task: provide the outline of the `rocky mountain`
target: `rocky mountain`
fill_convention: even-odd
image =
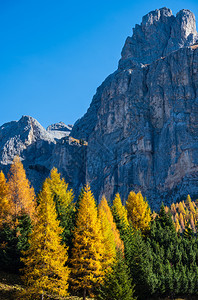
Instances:
[[[60,123],[51,124],[53,125],[48,126],[46,130],[49,132],[50,132],[51,136],[52,136],[56,139],[59,139],[70,135],[73,125],[67,125],[62,122],[58,122]]]
[[[193,197],[198,197],[198,48],[195,44],[197,40],[197,34],[194,14],[188,10],[182,10],[174,17],[170,9],[164,8],[151,12],[143,17],[141,24],[134,27],[132,37],[128,37],[123,48],[118,70],[107,78],[98,89],[88,110],[84,117],[76,122],[70,135],[77,137],[82,136],[88,140],[86,171],[86,179],[90,182],[95,195],[100,198],[103,192],[109,199],[118,191],[125,200],[130,190],[141,190],[153,206],[157,208],[162,200],[167,203],[185,197],[189,192]]]
[[[0,127],[0,169],[3,169],[5,173],[7,173],[14,157],[17,155],[21,157],[29,179],[37,191],[39,190],[45,178],[49,175],[50,171],[53,167],[57,167],[77,194],[78,193],[79,187],[85,183],[85,165],[86,147],[81,145],[78,140],[70,139],[69,134],[71,130],[72,126],[67,126],[63,122],[49,126],[46,131],[34,118],[28,116],[24,116],[18,121],[14,121],[7,123]]]
[[[132,37],[127,38],[120,58],[118,69],[106,79],[98,89],[86,114],[74,124],[73,130],[67,128],[61,123],[52,125],[46,130],[35,120],[29,117],[22,117],[21,121],[8,123],[0,127],[0,157],[1,165],[4,169],[11,161],[14,155],[19,154],[23,159],[29,178],[35,185],[39,180],[39,175],[43,178],[48,174],[51,167],[56,166],[73,188],[77,191],[80,185],[88,180],[96,198],[100,199],[103,193],[111,200],[117,191],[125,200],[130,190],[141,191],[146,196],[153,208],[158,208],[162,200],[167,204],[185,197],[190,193],[192,197],[198,197],[198,52],[196,24],[194,14],[188,10],[181,10],[175,17],[169,8],[162,8],[151,12],[143,17],[141,24],[134,27]],[[89,144],[81,145],[79,139],[85,140]],[[61,136],[60,132],[64,132],[65,136]]]

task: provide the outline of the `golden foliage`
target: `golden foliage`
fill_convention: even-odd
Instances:
[[[171,212],[173,216],[174,224],[175,222],[176,231],[181,233],[181,232],[185,231],[186,228],[189,227],[195,232],[197,232],[198,218],[198,204],[196,201],[192,201],[190,195],[188,195],[186,201],[182,201],[178,203],[176,203],[173,207],[173,203],[171,206]],[[175,207],[175,209],[172,208]]]
[[[104,247],[102,241],[103,239],[100,222],[97,213],[97,209],[94,198],[91,192],[89,185],[86,185],[84,191],[83,196],[79,203],[79,207],[77,215],[76,226],[74,232],[74,236],[71,262],[72,266],[71,273],[71,280],[72,288],[78,291],[83,289],[85,294],[87,292],[91,293],[94,286],[102,281],[104,270],[102,270],[102,263],[104,256]]]
[[[119,251],[123,252],[124,250],[124,246],[123,242],[120,237],[120,234],[116,226],[116,222],[115,224],[112,213],[110,208],[105,197],[103,197],[100,203],[99,208],[103,209],[105,212],[109,223],[110,223],[114,238],[116,250]]]
[[[11,204],[9,196],[9,186],[6,179],[4,174],[3,171],[0,171],[0,226],[4,223],[9,221],[10,214],[11,210]]]
[[[129,224],[127,216],[127,211],[125,207],[122,203],[119,193],[117,193],[114,198],[112,208],[113,214],[119,221],[120,222],[121,222],[125,229],[129,226]]]
[[[117,230],[115,222],[114,222],[112,213],[105,197],[103,196],[98,208],[99,214],[99,219],[100,219],[103,238],[104,248],[105,248],[104,253],[103,268],[106,269],[110,268],[115,260],[117,251],[122,251],[123,253],[124,247],[122,240],[120,239],[120,235],[118,230]]]
[[[66,296],[67,294],[69,270],[65,265],[68,258],[67,251],[61,243],[61,235],[63,230],[59,225],[59,221],[58,221],[55,207],[50,188],[46,182],[44,182],[42,190],[39,195],[40,202],[36,214],[36,220],[33,227],[33,230],[30,236],[30,247],[27,251],[23,253],[24,257],[22,260],[25,264],[24,275],[22,278],[27,286],[26,299],[30,294],[30,299],[36,299],[36,296],[48,294],[56,294],[60,296]]]
[[[9,188],[9,192],[12,204],[13,210],[12,214],[16,217],[24,213],[28,214],[31,218],[32,219],[34,215],[35,209],[35,195],[33,187],[31,187],[26,175],[25,171],[19,157],[15,157],[11,166],[9,176],[9,182],[8,180]]]
[[[59,174],[57,168],[53,168],[51,171],[50,176],[50,178],[47,178],[46,181],[49,185],[53,198],[57,197],[56,201],[60,203],[62,207],[63,207],[66,209],[68,205],[72,202],[74,198],[73,191],[68,189],[68,185],[65,181],[64,178],[61,178],[60,173]]]
[[[126,204],[126,206],[128,214],[128,218],[134,228],[138,230],[141,230],[142,233],[146,233],[150,228],[151,216],[151,212],[150,208],[148,204],[143,198],[141,192],[136,193],[132,191],[129,194]]]

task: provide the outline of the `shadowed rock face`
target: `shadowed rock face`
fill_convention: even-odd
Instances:
[[[130,190],[141,190],[154,208],[158,208],[163,199],[166,204],[186,196],[189,192],[194,197],[198,196],[198,87],[198,49],[189,47],[197,41],[197,35],[194,15],[189,10],[182,10],[175,17],[169,9],[165,8],[148,13],[143,19],[141,25],[136,25],[132,37],[128,37],[122,51],[122,57],[117,71],[108,77],[98,89],[88,110],[84,117],[76,122],[72,131],[71,135],[77,137],[81,134],[88,139],[86,178],[90,183],[96,197],[100,198],[104,192],[110,199],[118,191],[125,200]]]
[[[198,196],[198,46],[191,47],[197,40],[197,35],[194,15],[189,10],[182,10],[174,17],[170,9],[164,8],[151,12],[143,17],[141,24],[135,26],[132,37],[128,37],[123,48],[118,70],[107,78],[98,89],[86,114],[76,122],[70,133],[71,128],[62,123],[58,123],[50,126],[47,131],[35,120],[30,117],[22,117],[21,121],[8,123],[0,127],[0,155],[1,165],[5,170],[16,154],[20,155],[23,160],[29,178],[36,187],[48,175],[51,168],[55,165],[77,193],[81,185],[88,181],[96,198],[100,199],[103,193],[111,200],[117,191],[125,200],[130,190],[142,191],[154,209],[158,208],[162,200],[167,204],[185,197],[189,193],[193,198]],[[82,146],[78,144],[70,144],[67,136],[69,132],[71,137],[88,141],[88,146]]]

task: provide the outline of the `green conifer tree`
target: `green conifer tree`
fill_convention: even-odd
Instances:
[[[121,254],[117,256],[117,260],[114,263],[111,271],[107,272],[103,282],[97,292],[96,300],[133,300],[137,298],[134,295],[134,285],[132,284],[132,280],[130,276],[129,270]]]

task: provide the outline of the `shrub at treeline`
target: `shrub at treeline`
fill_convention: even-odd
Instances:
[[[104,195],[98,207],[88,184],[83,188],[75,204],[73,193],[55,168],[51,171],[50,177],[46,179],[40,192],[36,197],[34,191],[26,177],[25,171],[20,159],[16,156],[10,169],[7,180],[1,170],[0,175],[0,269],[9,272],[20,273],[25,286],[21,293],[15,296],[21,299],[47,299],[54,296],[66,297],[70,294],[80,296],[84,299],[89,296],[99,300],[121,300],[144,299],[155,297],[198,295],[198,203],[191,200],[189,195],[185,201],[176,204],[172,204],[170,209],[162,205],[159,213],[152,213],[146,200],[142,197],[141,193],[130,192],[125,207],[117,193],[111,207],[110,207]]]

